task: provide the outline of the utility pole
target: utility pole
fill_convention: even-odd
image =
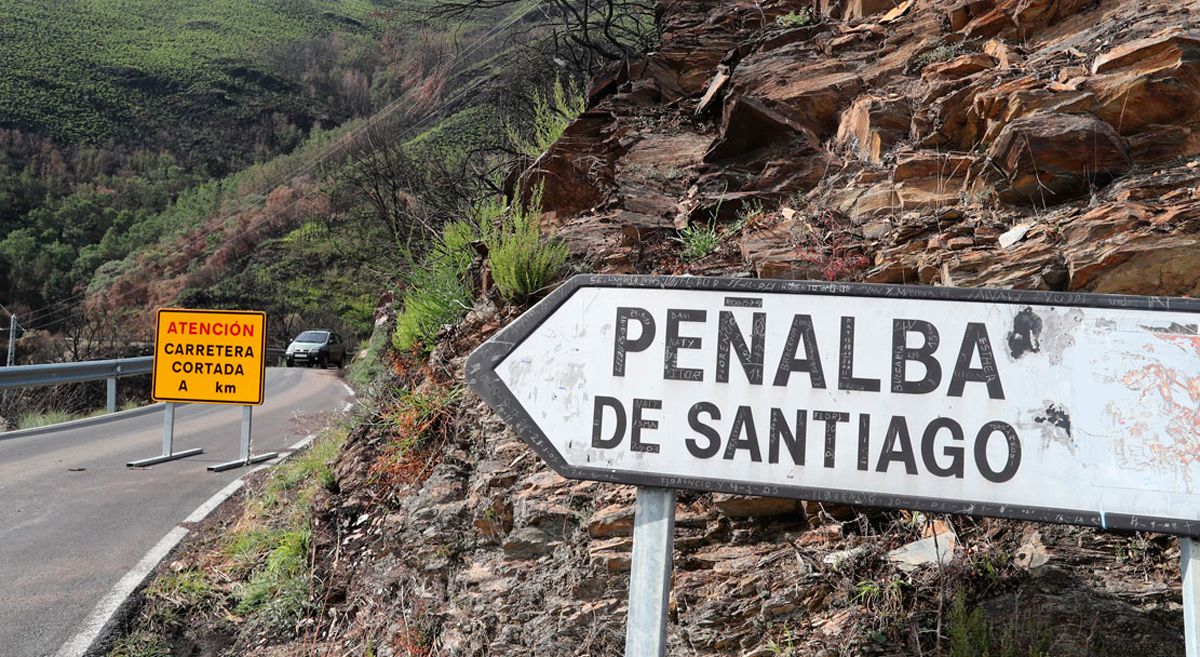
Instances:
[[[10,314],[10,323],[8,339],[7,360],[7,366],[12,367],[14,364],[15,358],[16,332],[18,324],[16,315],[11,313]]]

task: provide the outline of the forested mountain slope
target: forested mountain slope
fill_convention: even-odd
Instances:
[[[17,314],[23,331],[16,352],[19,364],[137,354],[148,337],[154,308],[171,305],[268,310],[272,344],[284,343],[303,325],[331,326],[352,337],[369,335],[380,295],[398,287],[444,221],[469,215],[471,204],[502,186],[506,161],[530,156],[520,146],[532,129],[534,99],[585,71],[569,62],[554,64],[551,19],[535,4],[520,2],[460,14],[421,0],[406,2],[147,3],[13,3],[0,4],[7,30],[18,20],[35,24],[0,43],[0,54],[17,62],[0,98],[0,208],[0,302]],[[37,410],[91,411],[97,394],[57,389],[8,398],[0,424]],[[138,89],[122,91],[133,68],[157,76]],[[117,104],[90,103],[92,88],[113,90]],[[86,115],[94,130],[75,132],[70,117]],[[52,80],[59,95],[28,91]],[[62,110],[55,99],[88,105]]]
[[[467,154],[494,147],[505,137],[503,112],[538,75],[520,67],[521,55],[501,59],[516,28],[528,30],[543,18],[523,4],[462,16],[438,17],[424,0],[376,2],[131,2],[0,3],[0,56],[8,74],[0,78],[0,302],[17,311],[25,328],[55,335],[103,320],[128,339],[142,339],[146,309],[178,302],[185,289],[190,303],[267,307],[274,316],[340,324],[353,332],[366,330],[380,289],[395,282],[395,268],[380,259],[397,256],[391,235],[404,208],[381,198],[377,208],[340,172],[349,158],[363,156],[365,134],[372,145],[419,140],[421,157],[463,168]],[[412,180],[396,175],[397,193]],[[523,119],[518,111],[509,122],[519,128]],[[291,323],[280,321],[280,340]]]
[[[213,175],[240,169],[255,155],[269,155],[274,141],[292,139],[316,126],[329,128],[371,109],[371,90],[367,77],[379,63],[378,41],[404,3],[393,0],[345,2],[310,0],[156,2],[143,0],[64,2],[30,2],[7,0],[0,2],[0,64],[6,73],[0,80],[0,126],[38,135],[58,145],[81,144],[170,151],[184,166],[202,165]],[[376,94],[387,84],[378,80]]]

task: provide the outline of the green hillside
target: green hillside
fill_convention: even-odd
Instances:
[[[293,322],[316,322],[352,335],[369,333],[382,292],[404,289],[447,225],[473,217],[479,203],[503,190],[509,178],[549,145],[529,139],[547,119],[559,127],[584,108],[579,85],[588,58],[533,1],[513,0],[465,14],[446,15],[447,6],[428,0],[271,0],[267,2],[123,0],[26,4],[0,0],[0,56],[16,73],[0,80],[0,300],[51,341],[97,317],[106,322],[105,332],[127,338],[145,332],[144,314],[164,305],[269,309],[282,340]],[[567,110],[538,101],[566,81],[574,99]]]
[[[202,244],[188,244],[187,255],[206,258],[219,249],[221,227],[253,222],[261,205],[274,212],[280,205],[260,196],[298,168],[320,166],[320,154],[329,143],[394,101],[396,120],[425,112],[463,82],[447,80],[465,42],[469,43],[484,20],[430,21],[428,0],[83,0],[79,2],[0,0],[0,129],[0,302],[21,312],[35,329],[60,330],[88,287],[102,287],[125,271],[137,279],[141,262],[181,254],[179,242],[204,232]],[[312,194],[321,173],[314,170],[296,183],[297,193]],[[288,228],[310,220],[327,223],[329,216],[309,216],[282,221]],[[281,237],[286,231],[277,225],[270,234]]]
[[[0,0],[0,109],[0,127],[24,129],[52,139],[56,144],[131,144],[168,149],[187,164],[203,163],[218,170],[234,168],[246,149],[246,130],[262,133],[262,124],[285,121],[305,131],[315,124],[329,127],[346,119],[354,110],[340,87],[347,71],[370,71],[379,38],[401,6],[397,0],[108,0]]]

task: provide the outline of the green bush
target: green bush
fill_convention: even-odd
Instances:
[[[107,657],[171,657],[171,646],[160,636],[155,632],[139,630],[119,638],[114,644]]]
[[[178,606],[196,607],[204,604],[212,593],[212,587],[202,571],[194,569],[188,569],[180,572],[165,575],[152,583],[147,592],[149,597],[170,602]]]
[[[508,303],[521,303],[535,296],[551,285],[563,273],[568,255],[567,246],[556,240],[542,238],[539,226],[541,192],[540,187],[526,205],[495,200],[482,202],[473,209],[470,221],[453,222],[445,226],[438,242],[420,264],[412,268],[401,300],[402,308],[397,317],[392,344],[401,351],[407,352],[416,349],[431,349],[442,326],[457,322],[471,306],[473,296],[465,276],[475,256],[471,243],[481,238],[487,248],[491,277],[502,298]]]
[[[235,613],[253,618],[275,627],[288,627],[309,608],[312,573],[310,567],[311,536],[310,517],[313,500],[319,489],[336,486],[332,466],[346,438],[345,431],[328,431],[322,433],[308,448],[274,470],[257,494],[247,502],[245,514],[239,526],[224,539],[223,552],[231,567],[226,571],[243,581],[234,589]]]
[[[41,413],[31,413],[22,415],[18,421],[18,429],[22,430],[43,427],[66,422],[76,418],[66,411],[57,410]]]
[[[950,60],[972,51],[972,45],[966,41],[952,42],[943,41],[936,47],[921,53],[912,60],[913,65],[918,69],[923,68],[931,64]]]
[[[263,498],[267,500],[289,498],[288,493],[302,488],[313,482],[326,489],[332,488],[334,480],[333,465],[340,451],[344,438],[341,432],[331,432],[322,435],[321,439],[314,441],[311,446],[296,455],[283,467],[277,468],[265,486]],[[300,494],[301,502],[307,501]]]
[[[523,303],[549,288],[563,273],[569,253],[565,244],[555,239],[543,239],[539,225],[542,191],[540,187],[532,194],[528,204],[513,203],[497,225],[484,225],[484,239],[488,249],[488,262],[493,280],[503,299],[509,303]]]
[[[1002,625],[987,617],[983,607],[968,608],[965,594],[959,591],[948,611],[947,620],[947,633],[949,640],[948,657],[1048,657],[1052,654],[1055,636],[1052,628],[1046,624],[1036,608],[1023,610],[1025,617],[1019,612]]]
[[[586,109],[586,98],[576,83],[571,79],[564,85],[561,78],[556,78],[550,93],[544,95],[538,91],[533,94],[534,103],[531,124],[527,130],[521,130],[511,123],[506,123],[505,132],[514,149],[532,158],[538,157],[560,138],[568,125]]]
[[[990,646],[988,626],[983,616],[982,607],[968,610],[964,594],[960,592],[956,596],[949,610],[948,621],[949,653],[950,657],[986,657],[989,653]]]
[[[235,590],[235,596],[238,601],[236,612],[243,615],[263,614],[275,624],[284,625],[299,617],[309,604],[308,585],[309,579],[308,556],[311,534],[307,526],[285,531],[273,532],[274,546],[268,555],[265,562],[252,576],[250,580]]]
[[[470,245],[476,234],[474,227],[465,222],[453,222],[444,228],[441,238],[419,266],[413,267],[408,276],[407,286],[402,296],[402,309],[397,318],[393,341],[395,348],[407,352],[416,348],[431,349],[442,326],[456,322],[470,307],[472,298],[464,277],[473,257]]]
[[[716,251],[720,242],[720,237],[713,222],[705,226],[689,225],[679,231],[673,239],[683,245],[683,250],[681,256],[683,260],[688,262],[698,260]]]
[[[383,357],[389,334],[385,327],[380,327],[372,331],[364,354],[352,360],[347,372],[347,378],[356,391],[363,392],[367,391],[373,382],[377,380],[386,366]]]

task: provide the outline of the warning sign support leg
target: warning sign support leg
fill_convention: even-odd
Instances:
[[[1200,601],[1200,546],[1192,538],[1180,538],[1182,589],[1186,651],[1186,657],[1200,657]]]
[[[243,406],[243,419],[241,429],[241,435],[239,456],[237,460],[210,466],[206,469],[213,472],[218,472],[239,467],[248,466],[252,464],[272,459],[279,455],[276,451],[251,456],[252,405]]]
[[[196,455],[203,453],[203,448],[196,448],[177,452],[173,452],[173,434],[176,403],[167,401],[164,406],[164,423],[162,443],[162,452],[160,456],[152,457],[127,463],[127,467],[143,467]]]
[[[666,648],[667,624],[673,552],[673,538],[675,519],[675,490],[669,489],[638,486],[637,492],[625,651],[625,657],[664,657]]]

